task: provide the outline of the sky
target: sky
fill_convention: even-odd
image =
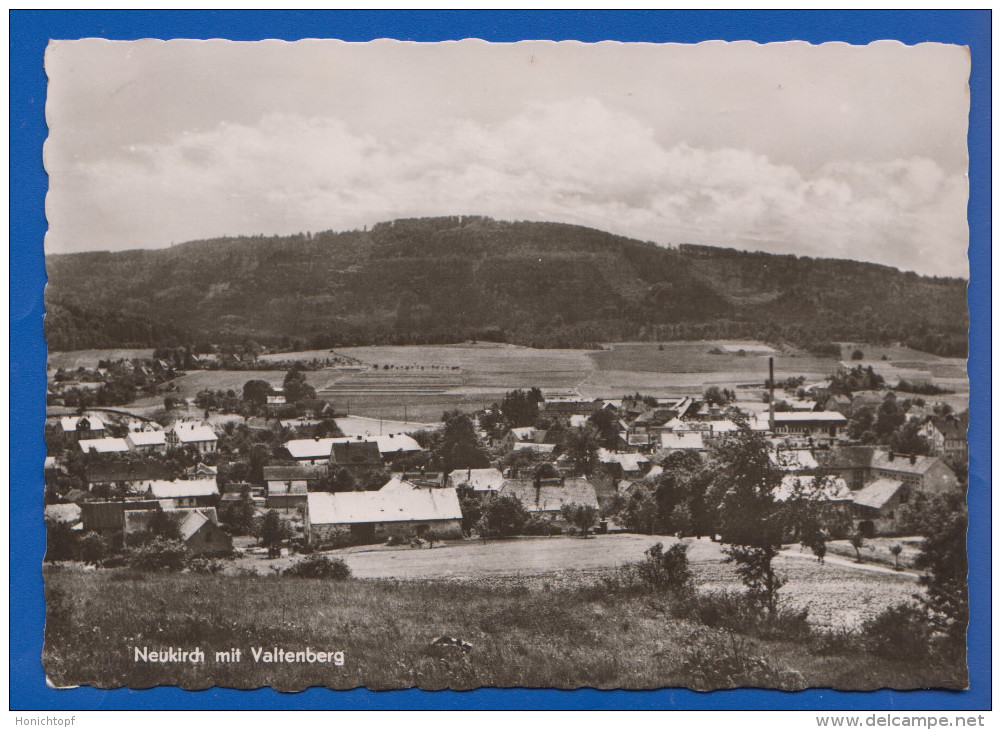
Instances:
[[[211,237],[354,229],[395,218],[437,215],[485,215],[504,220],[554,221],[584,225],[664,245],[697,243],[771,252],[872,261],[924,274],[967,277],[967,146],[969,54],[964,47],[884,41],[867,46],[706,42],[698,45],[553,42],[344,43],[339,41],[86,41],[51,41],[46,54],[48,138],[43,155],[49,176],[47,253],[154,248]]]

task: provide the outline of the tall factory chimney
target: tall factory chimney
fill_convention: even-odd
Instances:
[[[769,429],[773,434],[775,431],[775,405],[774,382],[774,361],[773,357],[769,357],[769,377],[768,381],[769,397]]]

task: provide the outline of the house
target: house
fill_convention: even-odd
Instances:
[[[73,503],[68,503],[64,504],[58,504],[46,505],[44,511],[44,519],[47,521],[69,524],[73,529],[78,530],[82,529],[81,507]]]
[[[520,500],[528,513],[555,518],[559,517],[562,507],[567,504],[578,504],[599,507],[597,491],[592,483],[584,478],[568,478],[557,480],[507,479],[496,493],[501,496],[513,496]]]
[[[106,437],[97,439],[81,439],[76,442],[83,453],[94,454],[123,453],[129,451],[129,447],[125,439],[119,438],[110,438]]]
[[[597,409],[596,401],[577,395],[564,395],[560,396],[550,396],[545,398],[543,405],[543,409],[547,414],[568,416],[571,415],[589,415]]]
[[[779,446],[774,450],[769,450],[769,458],[773,465],[785,472],[800,474],[810,473],[819,469],[819,465],[812,452],[806,449],[790,449]]]
[[[193,554],[206,556],[227,555],[232,552],[232,537],[219,527],[215,509],[205,509],[191,510],[185,518],[181,521],[180,528],[181,539]]]
[[[452,488],[467,487],[478,493],[495,492],[499,490],[505,478],[499,469],[491,468],[482,468],[480,469],[461,469],[450,472],[446,479],[445,486]]]
[[[102,420],[96,416],[78,416],[74,417],[63,417],[59,419],[59,427],[64,434],[71,440],[80,440],[82,439],[91,440],[104,438],[106,434],[105,426]]]
[[[82,527],[84,531],[91,531],[103,534],[120,533],[124,528],[124,516],[126,511],[158,510],[162,507],[156,500],[132,500],[127,502],[119,501],[107,501],[85,502],[80,503]]]
[[[139,462],[122,464],[95,464],[87,467],[85,471],[85,479],[88,491],[93,491],[97,489],[117,489],[124,492],[133,491],[138,484],[144,481],[166,479],[169,475],[168,469],[162,465],[143,463]]]
[[[827,472],[844,478],[852,491],[861,490],[867,482],[872,481],[870,470],[875,449],[870,446],[848,446],[842,445],[827,451],[818,451],[816,455],[820,466]]]
[[[267,485],[266,505],[270,508],[290,510],[305,506],[307,493],[313,488],[317,488],[328,475],[328,471],[325,466],[297,465],[286,466],[264,466],[263,471],[264,479]]]
[[[209,477],[216,478],[218,471],[217,467],[207,465],[199,461],[195,466],[185,469],[183,473],[186,478],[205,478]]]
[[[878,534],[891,534],[898,531],[902,515],[900,508],[909,501],[910,492],[901,480],[883,477],[870,483],[854,494],[854,517],[863,536],[872,537]]]
[[[642,454],[630,452],[613,452],[601,447],[597,454],[598,461],[611,473],[617,478],[638,479],[647,471],[650,461],[648,457]]]
[[[283,444],[293,460],[313,464],[325,464],[329,461],[333,444],[338,443],[374,443],[382,456],[390,459],[398,455],[407,455],[424,451],[419,443],[409,435],[395,433],[375,436],[333,437],[306,439],[294,439]]]
[[[552,444],[529,442],[516,442],[513,447],[513,451],[522,451],[520,450],[530,451],[539,454],[550,454],[555,451],[556,445]]]
[[[299,463],[318,464],[325,464],[329,461],[333,443],[339,439],[329,437],[325,438],[316,437],[311,439],[293,439],[284,444],[292,459]]]
[[[966,436],[966,425],[955,419],[934,417],[930,419],[924,424],[919,432],[930,444],[932,454],[954,459],[960,462],[965,462],[968,458],[968,444]]]
[[[908,488],[926,494],[938,494],[959,489],[959,482],[955,472],[938,457],[930,456],[902,455],[880,450],[874,451],[870,468],[872,479],[888,478],[901,481]]]
[[[179,422],[166,432],[166,439],[168,448],[179,448],[189,446],[194,446],[202,453],[212,453],[216,451],[218,438],[210,426],[205,423],[193,422]]]
[[[125,440],[129,450],[165,454],[167,449],[166,432],[157,430],[130,431],[126,436]]]
[[[126,509],[123,513],[123,534],[125,545],[137,535],[148,531],[154,515],[165,514],[174,518],[177,522],[181,540],[194,555],[216,556],[229,554],[232,550],[232,538],[218,526],[218,518],[215,508],[185,508],[154,510],[138,510]]]
[[[304,533],[307,544],[317,545],[382,542],[392,536],[403,538],[420,537],[430,530],[452,529],[460,531],[462,515],[456,490],[450,488],[420,489],[381,490],[372,492],[344,492],[336,493],[316,492],[308,494],[304,520]]]
[[[139,487],[140,493],[147,498],[160,501],[163,508],[196,507],[213,507],[219,502],[219,492],[215,478],[205,478],[203,479],[177,480],[172,481],[162,480],[153,480],[141,483]]]
[[[680,431],[678,432],[665,432],[660,434],[660,448],[663,450],[673,451],[680,450],[687,451],[704,452],[706,449],[702,431]]]
[[[786,502],[793,499],[801,499],[812,502],[835,502],[851,505],[853,501],[853,494],[845,480],[840,477],[829,476],[825,477],[810,475],[787,474],[782,477],[781,483],[773,490],[773,497],[776,502]]]
[[[847,427],[847,417],[835,411],[814,411],[810,412],[790,411],[769,414],[769,419],[774,424],[771,430],[777,434],[794,434],[804,437],[827,439],[843,438]]]
[[[336,440],[332,443],[328,461],[328,467],[331,473],[341,469],[346,469],[350,472],[381,469],[384,467],[382,455],[375,441],[350,440],[344,441]]]

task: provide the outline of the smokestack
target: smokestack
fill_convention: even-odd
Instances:
[[[769,394],[769,430],[774,433],[775,429],[774,380],[774,361],[773,357],[769,357],[769,378],[768,382]]]

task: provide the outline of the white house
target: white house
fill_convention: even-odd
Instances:
[[[130,432],[126,435],[125,440],[130,450],[137,451],[161,453],[166,453],[167,447],[166,432],[157,430],[155,431],[136,431]]]
[[[129,451],[129,447],[125,439],[117,438],[100,438],[98,439],[84,439],[77,442],[82,452],[103,454],[112,453],[120,453]]]
[[[212,428],[205,423],[193,422],[179,422],[166,432],[166,442],[169,447],[174,448],[189,446],[195,446],[202,453],[211,453],[216,451],[218,438]]]

